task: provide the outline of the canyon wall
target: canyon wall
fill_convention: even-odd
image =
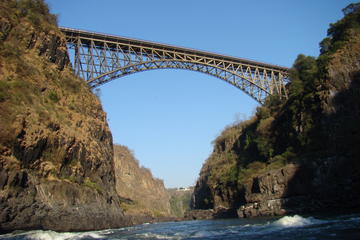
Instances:
[[[281,215],[291,213],[302,213],[348,211],[352,212],[360,210],[360,164],[358,160],[360,156],[359,146],[360,140],[360,11],[358,7],[346,12],[344,18],[329,26],[328,35],[320,44],[321,55],[317,58],[299,55],[290,71],[290,82],[286,87],[290,95],[286,101],[280,101],[276,95],[268,97],[265,104],[257,108],[256,114],[249,120],[229,126],[214,141],[214,151],[202,167],[194,192],[192,206],[196,209],[213,209],[213,216],[221,212],[228,216],[248,217],[270,215]]]
[[[116,188],[118,194],[125,200],[122,206],[124,209],[126,215],[137,216],[146,216],[154,218],[167,217],[171,216],[170,209],[170,197],[165,188],[162,180],[154,178],[150,170],[140,166],[138,160],[136,160],[132,152],[127,147],[119,145],[114,145],[114,158],[115,166]]]
[[[92,93],[84,81],[78,78],[72,73],[64,37],[56,25],[56,17],[50,14],[46,5],[41,1],[20,1],[10,0],[0,2],[0,185],[0,231],[9,231],[19,229],[49,229],[61,231],[79,231],[119,227],[131,224],[124,215],[120,205],[121,201],[115,189],[115,177],[113,155],[112,137],[106,120],[106,116],[97,97]]]

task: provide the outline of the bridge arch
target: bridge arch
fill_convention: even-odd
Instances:
[[[204,73],[205,74],[218,78],[240,89],[254,99],[260,103],[264,98],[270,94],[267,89],[257,86],[253,83],[248,81],[238,74],[235,74],[228,70],[213,66],[209,64],[195,64],[191,62],[187,61],[161,60],[156,60],[154,61],[150,61],[139,63],[129,64],[125,66],[106,73],[100,75],[93,79],[87,81],[89,85],[93,87],[97,87],[111,81],[121,77],[136,73],[150,70],[165,69],[181,69]]]
[[[66,36],[69,49],[74,49],[74,67],[75,73],[86,81],[92,88],[96,87],[123,76],[139,72],[156,69],[185,69],[204,73],[221,79],[237,87],[260,103],[263,104],[267,96],[276,94],[283,99],[287,99],[287,94],[285,86],[287,79],[287,68],[258,62],[201,51],[145,41],[95,33],[66,28],[60,28]]]

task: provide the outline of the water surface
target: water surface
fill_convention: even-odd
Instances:
[[[101,240],[105,240],[164,239],[231,239],[254,240],[278,240],[282,239],[297,240],[328,240],[337,239],[345,240],[347,239],[360,240],[360,214],[331,217],[305,217],[297,215],[278,218],[233,219],[221,220],[212,220],[192,221],[145,224],[125,228],[77,233],[59,233],[52,231],[31,231],[13,234],[0,235],[0,240],[93,240],[97,239]]]

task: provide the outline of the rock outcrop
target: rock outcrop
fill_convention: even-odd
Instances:
[[[189,220],[201,220],[214,219],[214,210],[212,209],[205,209],[207,210],[201,209],[196,209],[192,210],[189,210],[184,213],[184,219]]]
[[[239,217],[269,216],[300,213],[306,213],[326,211],[326,212],[349,211],[358,211],[360,204],[360,193],[356,190],[360,185],[359,177],[355,176],[358,166],[354,166],[352,161],[344,159],[331,158],[333,159],[323,159],[320,161],[315,161],[310,165],[304,166],[297,164],[289,164],[282,168],[270,171],[265,174],[257,176],[249,180],[243,185],[242,192],[245,200],[239,208],[237,212]]]
[[[71,70],[64,37],[56,26],[55,17],[49,14],[47,6],[41,1],[23,1],[9,0],[0,2],[0,185],[0,232],[21,229],[50,229],[60,231],[79,231],[119,227],[130,224],[120,207],[121,199],[116,194],[112,139],[106,120],[106,116],[99,101],[82,80],[74,76]]]
[[[153,218],[169,217],[171,215],[170,206],[170,197],[165,188],[162,180],[154,178],[150,170],[140,166],[138,161],[134,157],[132,152],[127,147],[119,145],[114,145],[114,157],[115,167],[116,189],[120,197],[126,200],[122,204],[126,214],[134,217],[138,216],[140,218],[146,216]]]
[[[359,62],[360,52],[360,7],[346,11],[344,18],[331,25],[327,37],[320,43],[321,55],[317,58],[299,55],[290,72],[289,97],[285,102],[281,102],[275,97],[269,97],[264,105],[258,108],[255,116],[248,120],[229,127],[214,141],[214,151],[202,167],[194,192],[192,206],[196,209],[219,209],[230,214],[236,210],[238,217],[249,217],[301,213],[349,211],[351,212],[360,211],[360,165],[358,160],[360,156],[359,144],[360,140],[360,66]]]
[[[189,219],[209,219],[213,218],[242,217],[273,216],[288,214],[311,213],[324,211],[333,213],[342,211],[351,212],[360,210],[360,165],[356,158],[342,157],[314,158],[303,163],[299,162],[287,164],[267,170],[269,165],[260,170],[248,169],[240,173],[244,174],[248,171],[254,171],[254,173],[245,177],[240,175],[232,182],[225,182],[211,171],[212,167],[220,171],[225,167],[225,163],[217,164],[211,156],[204,165],[194,190],[192,201],[192,206],[195,210],[187,212],[185,216]],[[233,145],[227,142],[225,148],[221,150],[225,156]],[[218,156],[219,152],[212,153]]]

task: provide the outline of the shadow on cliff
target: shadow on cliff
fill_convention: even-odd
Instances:
[[[350,211],[352,212],[360,210],[360,150],[359,146],[360,140],[360,70],[352,75],[352,80],[349,87],[337,93],[333,98],[330,103],[333,107],[332,112],[323,117],[320,127],[324,133],[322,147],[319,152],[309,153],[296,162],[298,166],[296,172],[289,181],[286,190],[283,195],[284,201],[282,208],[288,213],[305,213],[332,211],[332,213],[337,212]]]

